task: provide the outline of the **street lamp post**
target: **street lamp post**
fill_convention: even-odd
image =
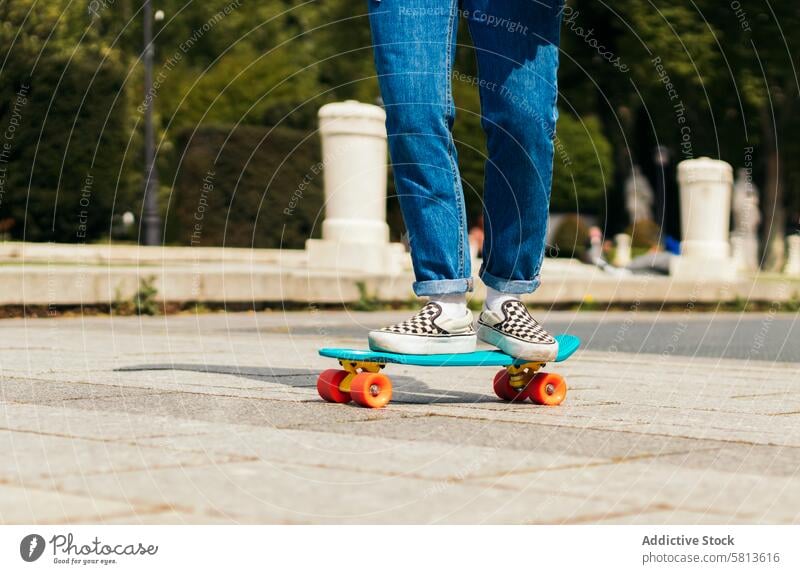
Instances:
[[[153,20],[152,5],[150,0],[144,0],[144,55],[145,141],[145,159],[143,220],[144,234],[143,241],[145,245],[161,245],[161,220],[158,205],[158,192],[159,184],[154,137],[153,118],[153,112],[154,98],[152,93],[153,75],[154,47],[152,37],[152,26]]]

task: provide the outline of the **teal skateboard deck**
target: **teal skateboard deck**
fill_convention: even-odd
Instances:
[[[338,360],[342,370],[331,369],[323,372],[316,383],[320,397],[330,402],[345,403],[352,400],[362,406],[377,408],[385,406],[391,398],[391,382],[388,377],[380,372],[388,364],[398,364],[410,366],[445,367],[495,366],[505,367],[495,375],[494,392],[503,400],[519,402],[528,398],[538,404],[554,405],[562,403],[566,394],[566,384],[559,374],[540,372],[546,363],[515,358],[498,350],[485,350],[460,354],[410,355],[379,351],[336,348],[323,348],[318,351],[321,356]],[[575,335],[561,334],[555,337],[559,344],[559,352],[554,362],[563,362],[575,353],[580,345],[580,340]]]

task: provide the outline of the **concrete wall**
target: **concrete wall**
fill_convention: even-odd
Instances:
[[[0,305],[87,305],[106,304],[133,297],[142,280],[152,280],[159,300],[174,302],[241,303],[255,302],[330,303],[352,303],[362,298],[360,283],[368,298],[383,301],[407,301],[415,298],[411,289],[413,277],[410,272],[392,274],[347,273],[309,268],[302,250],[271,250],[36,244],[0,243]],[[787,301],[800,298],[800,280],[783,275],[762,275],[736,281],[681,281],[663,276],[613,276],[575,261],[547,259],[542,272],[542,287],[525,299],[540,304],[564,304],[585,302],[628,304],[701,303],[741,300],[758,301]],[[483,298],[483,285],[476,280],[475,299]]]

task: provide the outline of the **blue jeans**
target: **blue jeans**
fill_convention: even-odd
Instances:
[[[387,117],[387,128],[396,188],[408,233],[416,279],[413,290],[420,296],[468,292],[472,286],[464,197],[451,130],[456,116],[451,81],[466,81],[478,85],[481,101],[481,123],[487,137],[488,156],[485,166],[484,203],[485,238],[480,276],[486,285],[506,293],[528,293],[537,289],[544,252],[552,177],[553,145],[557,115],[557,78],[559,30],[564,0],[368,0],[376,66]],[[452,77],[457,28],[460,17],[467,19],[477,57],[479,78]]]

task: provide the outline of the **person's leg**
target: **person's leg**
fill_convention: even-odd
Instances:
[[[369,342],[372,349],[415,354],[468,352],[475,349],[476,338],[465,296],[472,286],[464,199],[451,130],[455,114],[451,90],[451,75],[458,21],[458,0],[368,0],[377,73],[387,117],[387,129],[395,184],[408,234],[416,280],[414,290],[417,295],[430,297],[431,301],[417,314],[408,320],[370,333]]]
[[[559,30],[563,0],[464,0],[464,6],[478,61],[482,110],[482,123],[487,135],[488,159],[486,165],[484,196],[485,241],[480,275],[488,290],[487,304],[479,320],[479,337],[511,354],[534,360],[551,360],[557,353],[557,343],[529,314],[517,297],[537,289],[544,252],[552,178],[553,142],[557,117],[557,79]]]
[[[456,114],[451,89],[451,74],[459,16],[458,0],[368,0],[370,4],[370,20],[377,73],[387,118],[387,127],[394,179],[409,238],[416,279],[413,291],[422,297],[471,291],[471,275],[464,199],[451,129]]]
[[[464,0],[464,8],[478,59],[483,126],[487,135],[488,160],[486,164],[484,193],[485,209],[484,215],[485,229],[484,258],[480,275],[485,284],[502,292],[519,294],[533,292],[539,286],[539,274],[543,257],[552,179],[553,145],[557,115],[557,71],[561,0]]]

